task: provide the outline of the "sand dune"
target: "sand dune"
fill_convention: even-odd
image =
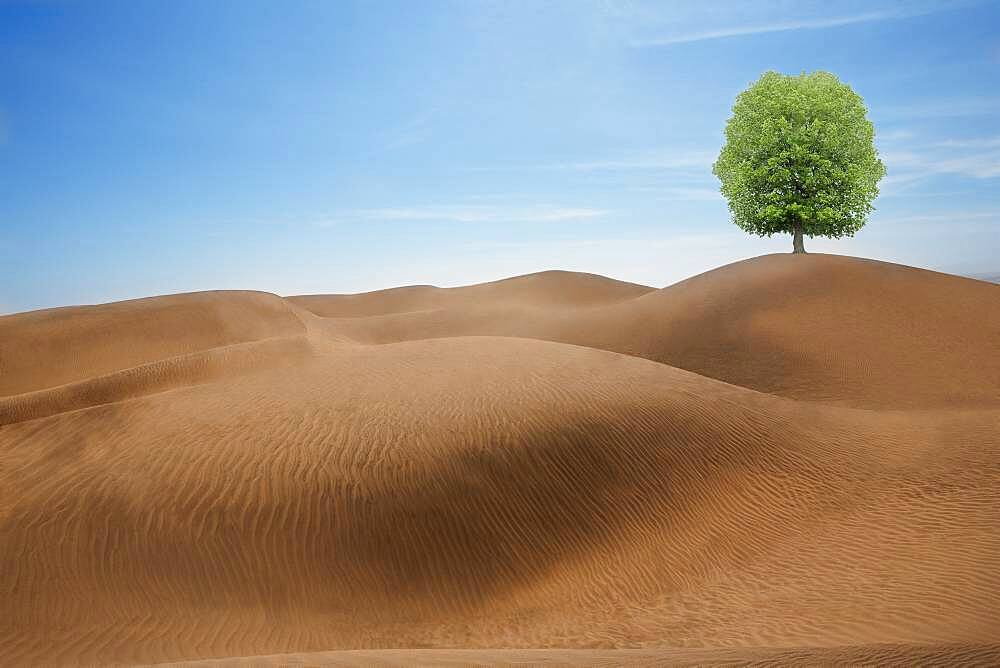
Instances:
[[[0,397],[65,384],[171,357],[228,345],[275,337],[305,334],[305,328],[288,302],[273,294],[236,291],[218,291],[172,295],[91,306],[67,307],[0,316]]]
[[[666,288],[603,304],[570,302],[560,309],[547,308],[500,293],[502,283],[492,284],[504,299],[471,301],[452,306],[337,320],[336,326],[347,335],[366,344],[463,335],[494,335],[538,338],[604,349],[647,358],[745,387],[792,398],[868,408],[1000,407],[1000,355],[988,355],[1000,339],[1000,299],[993,284],[904,266],[840,256],[788,254],[765,256],[729,265]],[[342,296],[312,297],[300,304],[322,314],[335,312]],[[381,304],[381,293],[370,293]]]
[[[599,275],[560,271],[548,271],[459,288],[440,288],[433,286],[411,286],[358,294],[340,295],[308,295],[288,297],[290,301],[324,317],[363,317],[447,308],[467,308],[511,303],[556,309],[611,304],[652,292],[654,288],[614,280]]]
[[[885,263],[812,255],[770,256],[731,265],[661,290],[565,272],[551,272],[464,288],[414,288],[351,296],[279,298],[261,293],[205,293],[1,317],[0,438],[0,665],[193,662],[336,665],[528,661],[596,664],[757,665],[828,662],[994,664],[1000,615],[1000,287]]]

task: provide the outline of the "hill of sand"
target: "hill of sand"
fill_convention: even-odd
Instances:
[[[784,665],[794,662],[997,665],[1000,645],[1000,286],[907,267],[845,257],[780,255],[736,263],[660,290],[569,272],[548,272],[464,288],[413,287],[367,294],[293,297],[244,292],[202,293],[0,316],[0,665],[139,663],[386,665],[527,662],[566,664]]]
[[[455,290],[432,300],[436,292],[422,291],[425,299],[386,300],[386,292],[370,294],[379,309],[367,317],[354,317],[346,299],[361,301],[368,295],[293,297],[289,300],[324,316],[338,316],[331,325],[362,343],[379,343],[454,336],[491,335],[537,338],[602,349],[642,357],[752,389],[795,399],[869,408],[917,408],[990,407],[1000,404],[1000,355],[995,354],[1000,330],[1000,301],[994,284],[909,267],[842,256],[769,255],[719,268],[661,290],[632,289],[632,298],[574,300],[571,296],[557,308],[546,302],[509,298],[502,288],[530,279],[536,285],[565,280],[559,271]],[[478,298],[489,286],[491,298]]]

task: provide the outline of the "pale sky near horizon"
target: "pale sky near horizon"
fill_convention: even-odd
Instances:
[[[751,238],[733,226],[711,170],[735,96],[763,72],[832,71],[865,99],[888,173],[869,224],[853,240],[807,240],[807,250],[858,255],[957,273],[1000,271],[1000,2],[647,2],[640,0],[373,2],[12,2],[0,1],[0,313],[205,289],[256,289],[284,294],[361,291],[415,283],[459,285],[548,269],[588,271],[659,287],[743,257],[791,250],[789,237]]]

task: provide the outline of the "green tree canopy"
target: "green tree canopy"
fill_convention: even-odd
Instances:
[[[802,235],[839,238],[852,235],[864,225],[878,191],[877,183],[886,172],[874,146],[874,126],[867,118],[863,99],[834,75],[823,71],[789,77],[770,70],[738,96],[725,130],[726,140],[712,171],[719,178],[735,224],[749,233],[767,236],[777,233],[793,233],[794,252],[804,252]]]

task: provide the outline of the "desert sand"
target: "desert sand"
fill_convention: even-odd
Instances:
[[[628,665],[1000,664],[1000,285],[849,256],[768,255],[728,265],[660,290],[588,274],[547,272],[462,288],[409,287],[362,294],[283,297],[261,292],[205,292],[0,316],[0,665],[156,664],[471,665],[493,663]]]

